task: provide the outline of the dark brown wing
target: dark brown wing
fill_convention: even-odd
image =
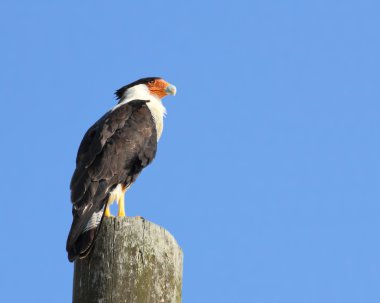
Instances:
[[[86,133],[79,148],[76,162],[77,166],[72,178],[70,187],[73,206],[73,221],[67,241],[67,250],[71,261],[85,253],[91,246],[96,236],[94,232],[89,232],[93,235],[85,241],[80,237],[86,225],[94,213],[103,211],[111,191],[119,184],[129,185],[134,181],[143,168],[147,166],[154,158],[157,147],[157,135],[154,120],[146,104],[147,101],[135,100],[119,106],[106,114],[93,125]]]

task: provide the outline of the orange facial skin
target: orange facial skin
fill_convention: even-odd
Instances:
[[[162,79],[157,79],[155,80],[149,81],[147,85],[152,95],[156,95],[160,99],[168,95],[166,91],[165,90],[169,85],[169,83]]]

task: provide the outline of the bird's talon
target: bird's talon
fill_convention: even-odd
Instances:
[[[112,216],[109,208],[109,206],[107,206],[105,211],[104,216],[107,217],[111,218],[114,217],[113,214]]]

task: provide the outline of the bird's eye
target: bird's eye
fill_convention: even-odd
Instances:
[[[155,82],[155,80],[151,80],[147,83],[152,84],[156,83]]]

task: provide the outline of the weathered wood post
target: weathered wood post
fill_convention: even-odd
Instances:
[[[84,259],[75,261],[73,293],[73,303],[79,303],[161,303],[180,303],[182,288],[182,251],[174,238],[168,231],[157,225],[141,218],[126,217],[105,218],[100,231],[93,250],[89,256]]]

